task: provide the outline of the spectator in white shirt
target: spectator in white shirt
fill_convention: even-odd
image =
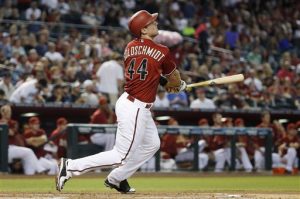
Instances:
[[[21,84],[12,94],[9,100],[10,102],[15,103],[40,103],[45,101],[41,95],[40,96],[40,91],[47,87],[47,81],[44,79],[36,80],[38,79],[31,79],[33,80],[29,80]]]
[[[58,1],[58,5],[57,7],[60,13],[60,14],[65,15],[65,14],[69,14],[70,10],[70,8],[69,4],[64,1],[66,0],[60,0]]]
[[[159,89],[157,95],[156,94],[156,99],[153,106],[155,107],[168,108],[170,104],[166,94],[165,90],[161,89]]]
[[[45,53],[45,57],[46,57],[53,62],[59,62],[63,61],[64,57],[61,54],[61,53],[55,51],[55,47],[56,47],[54,43],[52,42],[51,41],[48,45],[48,52]]]
[[[206,98],[205,94],[205,90],[202,88],[197,88],[196,92],[197,98],[198,99],[193,100],[190,105],[190,108],[195,109],[215,109],[216,107],[214,103],[211,99]]]
[[[97,80],[98,78],[97,87],[99,92],[108,96],[109,98],[110,104],[114,105],[118,99],[118,95],[121,89],[123,83],[124,77],[123,72],[123,68],[120,64],[122,60],[122,57],[118,54],[114,54],[113,56],[112,54],[112,59],[103,63],[98,70],[96,74]]]
[[[84,91],[81,95],[81,100],[83,103],[83,104],[95,107],[98,106],[99,101],[99,97],[94,92],[95,88],[94,83],[93,81],[88,79],[89,80],[85,80],[82,85],[84,89]]]
[[[27,9],[26,10],[25,16],[27,20],[31,20],[34,21],[39,20],[39,19],[41,16],[41,11],[37,6],[37,2],[33,1],[31,4],[31,6]]]
[[[257,78],[257,75],[256,70],[252,69],[249,72],[249,77],[243,82],[248,86],[249,86],[252,91],[262,91],[263,87],[263,85],[260,79]]]
[[[5,95],[5,99],[8,100],[10,99],[10,97],[15,89],[15,88],[12,83],[11,74],[9,73],[5,73],[3,78],[0,82],[0,89],[1,89],[4,91]]]
[[[50,10],[55,10],[58,6],[58,0],[41,0],[41,4],[47,7],[49,11]]]

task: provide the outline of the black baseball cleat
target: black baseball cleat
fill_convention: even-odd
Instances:
[[[111,189],[115,189],[119,192],[125,194],[133,194],[135,193],[135,189],[130,187],[130,185],[129,185],[127,180],[126,179],[120,182],[119,188],[117,185],[116,185],[109,182],[107,178],[104,183],[105,186],[111,188]]]
[[[66,170],[67,164],[67,159],[65,158],[61,158],[59,165],[59,171],[56,177],[56,187],[57,191],[61,191],[63,189],[64,185],[71,177],[72,176],[68,176],[67,169]]]

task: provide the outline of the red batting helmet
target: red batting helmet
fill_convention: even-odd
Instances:
[[[138,37],[140,36],[142,28],[146,27],[148,25],[157,19],[158,13],[151,14],[145,10],[141,10],[137,12],[129,19],[128,25],[130,32],[134,35]]]

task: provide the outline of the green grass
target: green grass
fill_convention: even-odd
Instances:
[[[250,192],[286,193],[300,193],[300,176],[235,176],[231,177],[225,176],[215,176],[183,177],[168,177],[134,177],[130,180],[130,184],[140,192],[219,192],[225,191]],[[51,193],[56,192],[55,188],[54,177],[36,178],[22,177],[20,178],[5,178],[0,179],[0,192],[25,192],[30,193],[34,192],[45,193]],[[66,185],[63,191],[66,192],[99,192],[108,191],[108,189],[104,187],[103,183],[104,179],[103,177],[95,178],[96,177],[87,178],[73,177]]]

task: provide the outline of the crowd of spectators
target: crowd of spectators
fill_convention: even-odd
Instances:
[[[109,1],[43,0],[38,1],[28,0],[2,0],[0,10],[0,61],[1,65],[0,102],[27,103],[52,103],[57,105],[70,104],[96,106],[100,96],[105,95],[113,106],[117,97],[122,91],[123,82],[122,55],[127,42],[132,39],[127,28],[128,19],[135,10],[145,9],[152,13],[159,12],[159,28],[165,30],[176,31],[186,38],[180,43],[167,43],[184,79],[188,82],[196,82],[238,73],[243,73],[247,79],[243,83],[233,84],[226,86],[195,90],[191,93],[167,94],[161,88],[158,92],[157,101],[154,107],[191,108],[254,109],[300,109],[300,11],[300,2],[295,0],[276,0],[257,1],[237,0],[191,1],[171,0],[167,1],[153,0],[142,1],[138,0]]]

